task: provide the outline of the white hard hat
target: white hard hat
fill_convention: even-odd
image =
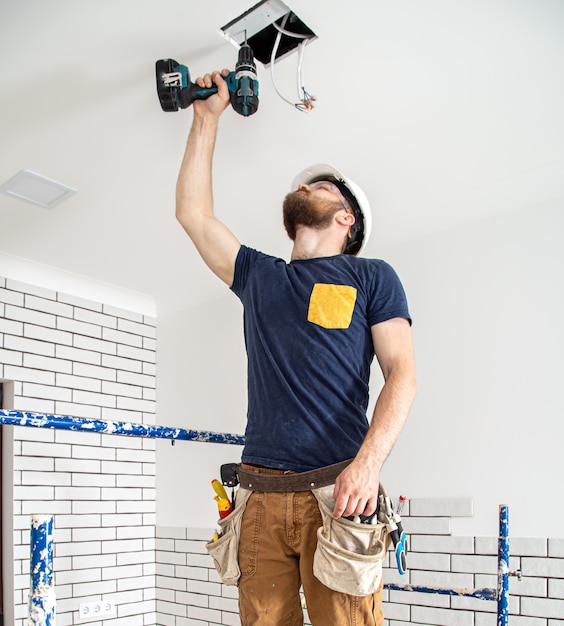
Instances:
[[[292,182],[292,191],[297,190],[300,184],[309,184],[317,181],[326,180],[332,182],[337,185],[350,205],[355,217],[355,223],[351,229],[351,235],[344,252],[345,254],[358,255],[364,248],[370,236],[372,225],[372,218],[370,206],[367,197],[359,186],[331,165],[325,164],[317,164],[309,167],[300,172]]]

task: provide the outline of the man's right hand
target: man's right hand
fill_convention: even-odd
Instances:
[[[206,74],[202,77],[198,77],[195,82],[200,87],[208,89],[215,85],[218,89],[218,92],[204,100],[196,100],[193,102],[194,112],[195,115],[203,115],[210,114],[216,117],[220,116],[230,103],[230,97],[227,85],[223,77],[229,75],[229,70],[223,69],[221,72],[215,71],[210,74]]]

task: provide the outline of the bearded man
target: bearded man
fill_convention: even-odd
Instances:
[[[385,261],[358,256],[368,239],[371,226],[370,207],[363,190],[333,167],[321,164],[299,173],[283,203],[283,222],[293,245],[290,263],[244,245],[213,213],[212,163],[219,118],[229,103],[229,92],[220,72],[197,79],[199,87],[217,86],[217,95],[193,103],[194,117],[178,179],[176,216],[208,266],[240,299],[244,306],[244,328],[248,365],[248,412],[240,470],[242,488],[236,502],[240,518],[234,528],[239,542],[237,556],[240,618],[242,626],[296,626],[304,623],[299,591],[303,587],[309,616],[313,626],[382,626],[381,585],[367,596],[338,591],[339,585],[326,585],[314,571],[314,557],[323,520],[318,499],[318,489],[332,492],[333,519],[374,514],[378,501],[380,471],[404,425],[415,394],[415,373],[411,333],[411,320],[403,287],[394,270]],[[385,379],[370,420],[367,416],[370,367],[375,355]]]

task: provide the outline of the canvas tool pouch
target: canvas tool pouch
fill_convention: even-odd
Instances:
[[[223,519],[219,519],[217,523],[220,528],[219,539],[206,543],[206,548],[213,560],[216,569],[224,584],[227,585],[236,585],[239,579],[241,574],[238,561],[238,551],[242,517],[251,491],[240,487],[237,494],[235,509]]]
[[[314,557],[313,573],[326,586],[333,590],[355,596],[367,596],[377,591],[382,581],[382,564],[390,544],[389,534],[385,523],[367,524],[359,523],[343,518],[334,519],[333,514],[335,503],[333,496],[334,485],[312,490],[318,501],[323,523],[317,534],[318,542]],[[381,485],[380,493],[385,494]]]

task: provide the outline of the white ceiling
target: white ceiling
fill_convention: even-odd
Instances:
[[[223,117],[216,152],[215,175],[217,213],[246,244],[287,257],[290,248],[281,225],[280,204],[294,173],[315,162],[328,161],[351,175],[365,190],[373,205],[375,232],[365,254],[378,257],[380,248],[492,214],[564,197],[564,2],[560,0],[356,0],[286,0],[286,4],[320,37],[305,50],[304,63],[306,87],[319,98],[313,113],[298,113],[276,96],[268,71],[259,63],[260,107],[256,115],[245,119],[229,109]],[[0,5],[1,115],[0,185],[24,167],[77,189],[75,196],[49,210],[0,194],[0,252],[153,296],[159,315],[217,297],[225,288],[206,271],[174,217],[175,180],[192,116],[191,109],[173,113],[162,112],[156,95],[154,61],[169,57],[187,65],[193,78],[212,69],[233,68],[238,51],[218,34],[219,28],[252,6],[253,0],[3,0]],[[294,98],[297,54],[275,65],[280,90]]]

